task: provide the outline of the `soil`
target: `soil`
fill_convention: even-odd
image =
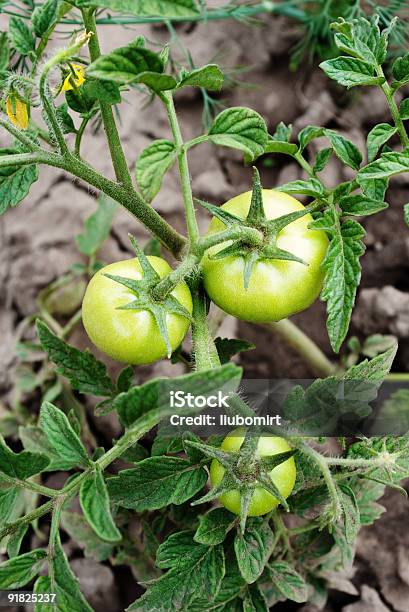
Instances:
[[[189,50],[197,66],[217,59],[226,71],[240,65],[253,65],[238,78],[254,86],[236,85],[223,95],[222,103],[252,107],[266,118],[271,132],[280,121],[293,124],[296,131],[311,123],[339,129],[363,150],[364,136],[375,123],[389,120],[384,100],[375,89],[346,93],[337,89],[316,66],[305,65],[296,73],[289,72],[289,52],[299,34],[293,23],[281,18],[263,18],[257,29],[233,22],[177,28],[179,40]],[[0,282],[3,289],[0,296],[0,387],[3,401],[7,403],[15,374],[15,338],[19,321],[38,310],[36,300],[39,291],[81,259],[73,244],[74,238],[81,230],[84,219],[94,211],[95,195],[86,186],[57,170],[43,167],[26,201],[0,218]],[[400,346],[394,369],[409,372],[409,237],[403,220],[402,205],[406,203],[409,178],[407,173],[392,181],[388,194],[389,210],[380,217],[369,218],[365,223],[367,252],[362,261],[362,281],[350,333],[361,338],[373,333],[393,334],[399,338]],[[407,535],[407,502],[395,491],[383,500],[388,512],[373,527],[363,530],[359,542],[354,581],[358,595],[344,595],[333,592],[326,611],[362,612],[409,611],[409,539]],[[312,373],[306,364],[280,340],[273,337],[263,328],[226,318],[220,335],[236,336],[255,343],[258,348],[242,355],[240,359],[247,377],[272,378],[310,378]],[[242,191],[249,189],[251,170],[243,167],[241,157],[229,149],[212,150],[206,145],[192,149],[190,160],[195,195],[217,204]],[[154,138],[167,137],[169,131],[161,107],[155,102],[146,107],[146,99],[133,92],[121,108],[121,131],[129,164],[132,168],[139,153]],[[106,567],[107,576],[100,576],[100,564],[95,568],[78,560],[75,569],[91,602],[99,609],[105,609],[109,592],[110,612],[116,611],[119,600],[113,586],[112,570]],[[109,262],[130,255],[127,235],[130,230],[142,243],[147,237],[145,231],[125,212],[118,210],[110,237],[100,253],[100,259]],[[177,173],[172,170],[154,204],[161,215],[182,231],[184,224]],[[311,338],[333,359],[325,329],[325,306],[319,302],[293,319]],[[197,135],[201,120],[202,101],[198,92],[179,94],[177,106],[186,138]],[[258,163],[264,187],[270,187],[300,177],[301,173],[288,157],[277,156],[271,166],[262,160]],[[103,51],[125,43],[142,31],[149,39],[167,40],[167,31],[147,26],[141,29],[101,28]],[[107,176],[112,177],[112,169],[106,151],[103,132],[84,140],[83,155]],[[333,161],[323,175],[330,185],[349,178],[349,172]],[[162,374],[176,375],[180,366],[158,365],[141,369],[140,378]],[[92,425],[107,438],[117,435],[118,425],[115,419],[108,417]],[[80,348],[87,344],[80,328],[72,339]],[[115,568],[117,583],[121,589],[127,577]],[[201,230],[207,226],[207,215],[199,212]],[[300,607],[282,605],[282,610],[294,610]],[[303,606],[304,612],[313,612],[312,606]]]

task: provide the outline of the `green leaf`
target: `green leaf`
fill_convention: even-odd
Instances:
[[[64,103],[56,108],[56,113],[64,134],[77,133],[73,120],[68,111],[68,103]]]
[[[37,333],[42,347],[47,353],[51,361],[56,364],[58,372],[69,379],[73,388],[81,392],[99,396],[112,396],[115,390],[113,383],[106,373],[106,366],[95,358],[90,352],[82,352],[75,348],[68,345],[56,336],[52,332],[42,321],[37,320]]]
[[[368,162],[372,162],[376,157],[380,148],[397,132],[397,128],[386,123],[382,123],[377,125],[368,133],[367,140]]]
[[[59,456],[73,467],[79,466],[88,467],[90,462],[87,452],[80,439],[72,427],[66,415],[58,408],[48,402],[44,402],[41,406],[39,424],[46,436],[50,445]]]
[[[347,380],[359,380],[382,381],[386,378],[389,373],[393,363],[394,358],[395,358],[398,346],[396,342],[395,342],[394,346],[369,361],[365,360],[359,364],[351,367],[343,377]]]
[[[108,238],[114,215],[118,205],[110,198],[106,195],[99,197],[97,209],[85,222],[84,227],[84,232],[76,236],[76,242],[79,249],[82,253],[90,257],[95,255],[105,240]]]
[[[222,508],[215,508],[199,518],[199,526],[194,536],[194,541],[208,546],[220,544],[225,540],[227,534],[234,526],[237,520],[235,516],[230,512]]]
[[[33,453],[37,453],[45,455],[49,460],[49,465],[42,471],[65,471],[71,469],[72,465],[71,461],[61,457],[50,444],[44,432],[39,427],[33,426],[28,426],[24,427],[19,427],[19,437],[24,447],[24,449]]]
[[[0,32],[0,71],[3,71],[7,69],[9,65],[10,53],[10,48],[9,43],[8,36],[7,32]]]
[[[388,204],[386,202],[374,200],[358,194],[359,195],[346,196],[340,199],[339,203],[344,215],[363,216],[368,216],[379,212],[388,208]]]
[[[96,0],[76,0],[77,6],[94,6],[97,4],[99,7],[138,16],[153,17],[162,17],[167,19],[176,18],[184,18],[188,19],[197,15],[198,11],[197,6],[194,0]]]
[[[58,16],[58,11],[60,4],[60,0],[46,0],[44,3],[34,9],[32,16],[32,23],[34,31],[37,37],[41,38],[55,22]]]
[[[41,570],[45,562],[47,555],[45,551],[41,549],[37,549],[6,561],[0,564],[0,589],[5,590],[18,589],[24,586],[32,580]]]
[[[224,338],[219,337],[215,339],[215,343],[221,363],[221,364],[225,364],[229,362],[232,357],[242,352],[255,349],[256,347],[255,345],[246,341],[238,339],[234,339]]]
[[[298,149],[297,145],[291,143],[269,139],[265,147],[264,152],[265,154],[272,153],[280,153],[289,155],[293,156],[297,153]]]
[[[18,494],[18,489],[14,487],[7,488],[9,489],[0,490],[0,529],[3,529],[8,521],[12,513]]]
[[[232,107],[221,112],[215,119],[209,131],[209,138],[214,144],[238,149],[242,151],[253,160],[263,154],[268,140],[268,133],[266,125],[263,119],[259,114],[252,110],[244,107]]]
[[[93,529],[84,517],[84,516],[76,512],[69,512],[65,511],[62,515],[62,524],[64,529],[84,551],[85,557],[94,559],[96,561],[101,562],[106,560],[113,554],[113,543],[104,541],[98,537]]]
[[[9,537],[7,543],[7,553],[10,558],[17,557],[19,555],[23,539],[27,533],[30,524],[26,523],[26,524],[22,523]]]
[[[409,155],[405,153],[393,152],[389,152],[387,153],[383,153],[380,158],[372,162],[360,170],[356,178],[361,186],[363,180],[364,181],[390,178],[391,176],[409,171]]]
[[[46,594],[50,594],[52,591],[50,578],[47,576],[40,576],[37,580],[34,585],[34,593],[38,595]],[[56,609],[56,605],[51,603],[37,603],[34,608],[35,612],[61,612],[62,609],[59,605]]]
[[[214,64],[210,64],[190,71],[183,71],[178,78],[180,79],[177,85],[177,90],[186,87],[197,87],[206,89],[210,91],[220,91],[222,87],[224,79],[224,75],[218,65]]]
[[[110,511],[110,502],[107,487],[103,475],[99,466],[95,465],[95,467],[91,474],[83,481],[80,491],[80,503],[85,517],[95,532],[102,540],[110,542],[116,542],[120,540],[122,536],[115,524]]]
[[[396,59],[392,66],[392,71],[394,79],[402,85],[409,82],[409,53],[406,53],[405,55]]]
[[[109,494],[112,502],[126,508],[133,509],[139,512],[162,508],[170,504],[180,505],[192,497],[203,488],[207,481],[207,474],[203,467],[192,465],[190,461],[178,457],[162,456],[157,457],[151,457],[139,462],[135,468],[120,471],[117,477],[109,478],[107,482]]]
[[[296,194],[307,195],[312,197],[317,198],[324,195],[325,191],[323,185],[318,179],[312,178],[308,180],[295,180],[280,186],[276,190],[289,194]]]
[[[362,177],[358,179],[362,191],[365,196],[371,199],[378,201],[383,201],[388,187],[388,178],[372,179],[366,179]]]
[[[338,134],[333,130],[324,129],[325,136],[329,139],[336,155],[341,161],[353,169],[358,170],[362,160],[362,155],[356,146],[350,141],[339,134]]]
[[[3,214],[10,206],[14,207],[22,201],[28,194],[31,186],[38,178],[38,169],[36,165],[19,166],[10,164],[9,166],[0,168],[0,214]],[[11,149],[0,149],[0,156],[10,156],[18,152]]]
[[[324,135],[324,128],[312,125],[308,125],[300,131],[298,135],[298,139],[300,144],[300,152],[302,153],[306,147],[311,141]]]
[[[409,120],[409,98],[405,98],[401,103],[399,109],[400,117],[404,120]]]
[[[128,611],[136,610],[144,612],[150,612],[156,610],[163,612],[173,612],[177,610],[190,610],[195,600],[205,600],[208,604],[214,601],[219,591],[225,572],[224,552],[222,546],[214,546],[208,547],[194,542],[190,532],[180,532],[171,535],[159,548],[157,554],[157,566],[163,568],[170,567],[169,571],[156,580],[150,582],[146,593],[129,607]]]
[[[245,592],[243,603],[243,612],[269,612],[269,607],[265,597],[258,584],[253,584],[248,586]]]
[[[359,260],[365,250],[362,239],[366,233],[360,224],[354,220],[346,220],[340,225],[334,210],[326,211],[323,218],[313,222],[309,227],[317,229],[326,229],[331,236],[331,241],[322,265],[326,273],[322,299],[327,302],[327,328],[332,347],[337,353],[346,336],[358,286],[361,278],[361,266]]]
[[[318,152],[316,156],[314,165],[313,170],[316,173],[321,172],[326,166],[331,156],[333,151],[332,147],[328,147],[330,148],[326,148],[319,151]]]
[[[320,65],[321,69],[326,73],[328,77],[336,81],[340,84],[348,88],[360,85],[378,85],[383,83],[384,79],[374,76],[374,67],[368,63],[357,59],[344,56],[322,62]]]
[[[280,121],[275,130],[274,134],[270,137],[271,140],[284,142],[289,143],[291,137],[292,131],[292,126],[291,124],[287,126],[284,122]]]
[[[136,163],[136,179],[138,187],[144,197],[148,202],[152,201],[159,191],[161,187],[163,178],[165,174],[174,163],[177,157],[177,151],[173,142],[162,139],[155,141],[143,150]]]
[[[150,410],[169,407],[170,392],[179,390],[187,393],[191,392],[197,395],[205,395],[213,393],[227,385],[229,390],[234,390],[238,385],[241,375],[241,370],[231,362],[215,369],[195,372],[170,379],[154,379],[138,387],[133,387],[126,393],[122,393],[115,399],[114,403],[123,426],[129,428],[141,416]]]
[[[9,22],[9,33],[11,44],[21,55],[26,56],[30,54],[35,48],[35,40],[31,28],[28,26],[26,21],[16,16],[11,16]]]
[[[145,85],[153,91],[158,93],[162,91],[171,90],[175,89],[177,85],[177,81],[174,77],[170,75],[152,71],[146,71],[141,73],[134,79],[133,83],[135,84],[140,83]]]
[[[162,73],[164,68],[163,63],[158,55],[142,46],[142,42],[140,36],[137,39],[126,46],[117,49],[106,55],[102,56],[88,66],[86,73],[88,75],[101,80],[106,80],[121,84],[127,84],[137,82],[138,77],[143,73],[149,72]]]
[[[308,598],[308,593],[307,586],[304,580],[289,563],[282,561],[277,561],[269,564],[268,568],[269,574],[274,586],[285,598],[298,603],[306,602]]]
[[[58,600],[58,612],[93,612],[92,609],[86,601],[80,590],[80,586],[78,581],[71,569],[66,555],[62,547],[59,532],[57,531],[54,541],[52,543],[52,549],[53,553],[49,561],[52,568],[52,574],[50,571],[51,583],[51,587],[49,592],[56,593]]]
[[[237,561],[241,574],[247,583],[253,583],[260,577],[272,552],[274,544],[274,535],[267,521],[262,519],[252,519],[243,534],[238,533],[235,537],[234,545]]]
[[[48,465],[50,461],[45,455],[32,453],[28,451],[23,451],[19,453],[14,453],[5,443],[2,436],[0,436],[0,471],[9,476],[20,480],[24,480],[34,475],[42,472]]]

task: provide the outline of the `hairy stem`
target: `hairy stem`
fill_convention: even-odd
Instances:
[[[80,158],[81,156],[80,151],[82,139],[86,128],[90,120],[90,118],[88,117],[84,117],[77,132],[75,140],[75,145],[74,150],[76,157]]]
[[[335,365],[330,361],[316,344],[300,329],[288,319],[284,319],[280,321],[266,324],[264,325],[282,339],[296,352],[311,369],[314,375],[327,377],[333,375],[336,371]]]
[[[154,299],[160,300],[165,298],[178,284],[185,280],[188,275],[191,274],[198,262],[198,258],[194,254],[189,254],[178,267],[161,280],[155,287],[152,292]]]
[[[190,284],[193,300],[193,310],[192,333],[193,346],[194,350],[195,363],[197,370],[201,370],[213,368],[220,366],[220,359],[212,336],[209,327],[207,316],[207,298],[200,281],[196,279]]]
[[[175,144],[178,150],[178,161],[182,192],[185,208],[186,221],[189,239],[191,244],[195,245],[199,238],[199,230],[195,212],[190,180],[187,156],[182,137],[171,92],[163,92],[160,96],[165,105]]]
[[[381,66],[377,66],[377,72],[378,76],[385,79],[385,82],[380,86],[386,98],[394,123],[398,130],[402,146],[405,150],[409,148],[409,138],[402,120],[394,97],[394,93],[386,79],[385,75]]]
[[[132,180],[122,146],[116,125],[112,106],[104,101],[100,101],[100,106],[102,119],[107,138],[108,144],[115,173],[117,180],[124,186],[130,189],[133,188]],[[92,62],[98,59],[101,54],[95,20],[95,9],[82,9],[82,15],[86,31],[92,34],[88,44],[90,56]]]
[[[17,478],[11,477],[2,472],[0,478],[0,480],[8,483],[12,485],[20,488],[24,488],[32,491],[42,496],[51,498],[58,497],[59,491],[46,487],[29,480],[21,480]]]

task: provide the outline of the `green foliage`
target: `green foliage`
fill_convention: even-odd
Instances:
[[[36,165],[30,165],[24,166],[11,164],[4,167],[0,167],[0,214],[3,214],[9,207],[13,207],[20,203],[28,194],[32,184],[38,180],[38,169]],[[10,149],[2,149],[0,152],[0,160],[5,157],[16,154],[17,156],[17,151]]]

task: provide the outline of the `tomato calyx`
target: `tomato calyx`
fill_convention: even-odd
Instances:
[[[247,217],[243,219],[225,210],[201,200],[197,200],[199,204],[205,208],[229,228],[233,229],[239,227],[257,229],[263,237],[261,245],[254,245],[245,237],[234,240],[225,248],[209,256],[210,259],[221,259],[237,255],[245,260],[243,273],[244,281],[244,288],[248,288],[251,275],[255,265],[260,261],[270,259],[293,261],[308,266],[307,262],[292,253],[277,246],[277,239],[279,234],[286,226],[316,209],[317,204],[274,219],[267,219],[263,204],[262,188],[258,169],[253,167],[253,186],[251,202]]]
[[[186,445],[198,450],[211,459],[215,459],[221,464],[225,471],[221,482],[200,499],[193,501],[192,506],[211,501],[232,490],[238,490],[240,494],[240,525],[243,532],[244,530],[250,504],[256,487],[260,487],[266,490],[280,502],[286,511],[289,511],[288,503],[272,480],[270,473],[275,467],[286,461],[295,454],[295,450],[288,451],[265,457],[260,457],[257,452],[259,436],[255,434],[247,432],[244,442],[239,450],[227,452],[216,447],[190,440],[185,441]]]
[[[133,236],[129,235],[130,240],[140,263],[143,273],[143,278],[139,280],[108,274],[103,274],[108,278],[128,288],[135,297],[132,301],[127,304],[118,307],[117,310],[144,310],[150,312],[153,316],[166,346],[167,352],[167,356],[170,358],[172,351],[166,320],[168,314],[175,314],[186,318],[190,321],[192,318],[188,310],[170,293],[162,298],[158,298],[154,293],[154,289],[162,279],[153,267],[145,254],[140,248]]]

